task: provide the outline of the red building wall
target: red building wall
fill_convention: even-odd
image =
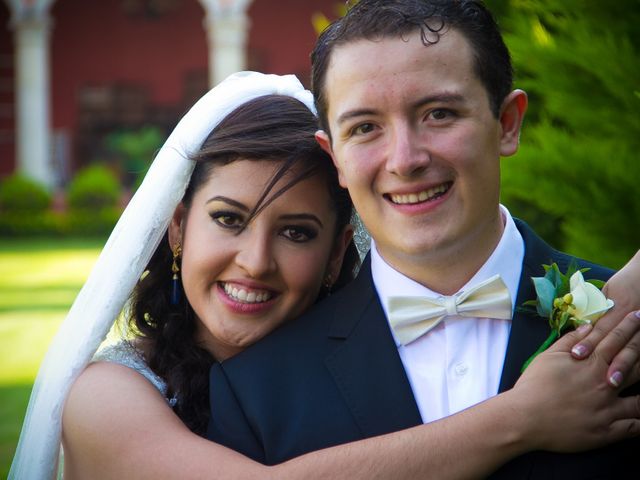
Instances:
[[[54,22],[51,46],[52,128],[66,133],[73,167],[86,162],[91,146],[85,144],[79,151],[77,142],[85,140],[77,137],[96,127],[86,122],[100,122],[103,130],[111,124],[123,123],[140,124],[150,108],[174,107],[179,112],[195,97],[187,91],[188,77],[195,74],[202,78],[206,89],[207,52],[206,35],[203,25],[204,11],[197,0],[180,0],[172,2],[173,8],[161,15],[128,9],[122,0],[101,0],[97,2],[82,0],[58,0],[51,11]]]
[[[310,64],[309,55],[315,43],[317,36],[311,22],[312,15],[317,12],[323,13],[330,18],[335,18],[336,6],[345,2],[340,0],[254,0],[250,7],[251,28],[249,42],[249,48],[250,62],[256,70],[279,74],[292,73],[296,74],[305,85],[309,86]]]
[[[77,91],[84,85],[112,83],[140,83],[148,87],[151,102],[174,104],[181,99],[183,76],[192,70],[206,69],[207,59],[206,35],[203,26],[204,11],[196,0],[185,0],[176,2],[177,8],[162,16],[126,15],[122,0],[101,0],[97,2],[82,0],[58,0],[54,5],[52,15],[55,20],[52,42],[52,78],[53,128],[75,124],[74,110]]]
[[[8,8],[5,3],[0,1],[0,177],[11,173],[15,167],[15,143],[14,78],[13,37],[12,31],[9,28],[10,17]]]
[[[100,101],[119,102],[115,107],[111,105],[110,122],[135,125],[143,123],[150,110],[166,124],[175,123],[183,111],[207,88],[208,54],[203,8],[198,0],[168,0],[164,2],[153,2],[142,0],[56,0],[52,9],[50,66],[51,80],[51,122],[54,133],[62,133],[67,143],[70,168],[74,169],[89,160],[85,133],[100,115],[91,109],[100,108]],[[251,24],[248,42],[248,68],[273,73],[296,73],[305,85],[309,85],[309,54],[317,37],[310,20],[314,12],[322,12],[330,16],[334,15],[337,0],[254,0],[249,10]],[[12,76],[13,70],[2,69],[8,58],[13,62],[13,33],[8,27],[9,12],[0,1],[0,74]],[[8,141],[0,144],[0,176],[15,169],[13,129]],[[10,104],[13,113],[13,96],[9,97],[1,87],[14,81],[3,77],[0,83],[0,105]],[[158,15],[138,7],[151,4],[169,5],[165,14]],[[0,116],[0,136],[14,125]]]

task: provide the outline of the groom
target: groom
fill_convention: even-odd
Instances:
[[[331,445],[399,430],[450,415],[514,386],[521,366],[549,334],[545,319],[516,312],[511,320],[511,309],[535,297],[530,277],[543,275],[542,263],[556,262],[564,272],[572,258],[550,248],[525,224],[516,220],[499,204],[500,158],[517,152],[521,125],[528,104],[525,92],[512,89],[512,71],[508,51],[489,12],[478,1],[437,2],[361,0],[347,15],[322,34],[313,53],[313,82],[321,126],[317,141],[334,157],[342,185],[348,188],[357,210],[373,238],[372,250],[356,280],[301,319],[288,324],[251,349],[213,368],[211,376],[212,419],[208,437],[269,464]],[[390,330],[388,319],[393,318],[393,297],[404,295],[428,297],[450,296],[488,280],[499,274],[513,300],[497,318],[462,318],[454,313],[422,335]],[[529,454],[512,461],[495,475],[504,478],[612,477],[611,465],[597,461],[603,450],[582,455]],[[607,279],[611,272],[581,260],[580,267],[591,266],[589,276]]]

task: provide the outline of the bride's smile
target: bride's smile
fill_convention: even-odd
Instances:
[[[297,317],[317,300],[324,278],[331,272],[335,278],[337,270],[332,272],[331,259],[341,257],[344,242],[336,242],[336,221],[324,174],[319,173],[300,181],[275,198],[247,223],[251,211],[260,199],[265,187],[282,165],[282,161],[255,161],[247,159],[213,167],[209,179],[196,191],[188,208],[179,209],[171,225],[172,239],[182,236],[182,281],[185,293],[199,321],[199,338],[217,359],[225,359],[258,340],[282,323]],[[272,191],[277,191],[286,186],[295,170],[281,178]]]

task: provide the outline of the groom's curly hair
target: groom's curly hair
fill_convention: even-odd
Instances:
[[[456,30],[466,38],[473,52],[473,70],[486,89],[494,117],[498,117],[501,104],[512,88],[513,70],[510,55],[495,19],[482,0],[360,0],[346,3],[352,5],[345,16],[335,21],[321,33],[311,54],[312,70],[312,86],[321,128],[331,135],[328,122],[328,98],[327,79],[332,57],[336,49],[365,40],[376,42],[388,38],[400,38],[405,40],[418,31],[422,42],[426,47],[437,43],[450,29]]]
[[[242,159],[257,161],[281,161],[281,166],[267,185],[246,220],[244,227],[268,205],[287,190],[302,180],[319,174],[324,176],[337,218],[336,223],[336,235],[351,221],[352,205],[348,192],[340,187],[335,168],[330,158],[318,145],[314,137],[317,128],[317,119],[301,102],[288,96],[268,95],[245,103],[226,117],[211,133],[200,150],[193,157],[197,164],[182,202],[186,209],[190,208],[193,196],[207,181],[214,168]],[[172,277],[171,268],[173,258],[167,234],[150,260],[145,273],[133,292],[128,322],[130,329],[135,333],[150,368],[167,383],[167,396],[178,398],[173,410],[191,430],[200,435],[205,435],[210,413],[208,400],[209,370],[215,358],[196,338],[197,316],[183,294],[177,306],[170,302]],[[359,264],[359,257],[353,242],[348,248],[339,277],[332,289],[338,289],[352,279]],[[284,176],[288,180],[284,188],[273,189]]]

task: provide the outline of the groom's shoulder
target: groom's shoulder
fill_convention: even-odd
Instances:
[[[370,277],[370,273],[361,271],[357,279],[348,284],[338,291],[314,304],[307,312],[298,317],[288,321],[244,351],[224,363],[228,366],[235,365],[242,363],[267,366],[275,364],[278,358],[281,362],[295,361],[299,362],[305,359],[318,359],[331,348],[333,332],[337,329],[342,330],[348,325],[357,322],[357,318],[361,312],[375,297]]]
[[[544,240],[525,222],[519,219],[514,218],[516,225],[522,236],[525,244],[525,250],[524,267],[530,272],[535,272],[542,269],[542,264],[551,265],[549,264],[556,263],[561,271],[566,271],[572,263],[581,269],[589,269],[586,277],[595,279],[606,280],[614,274],[615,270],[588,260],[557,249],[551,246]]]

